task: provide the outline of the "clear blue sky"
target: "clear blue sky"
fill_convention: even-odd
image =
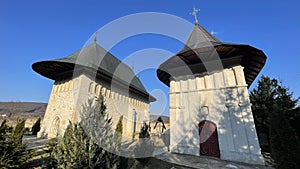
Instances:
[[[98,0],[93,1],[89,0],[79,1],[68,0],[64,1],[54,0],[25,0],[0,0],[0,73],[1,77],[0,90],[0,101],[25,101],[48,102],[53,81],[45,78],[34,72],[31,68],[32,63],[38,61],[64,57],[81,48],[89,37],[102,26],[120,17],[139,12],[160,12],[172,14],[193,22],[193,18],[190,14],[193,7],[200,8],[199,18],[200,24],[209,31],[219,32],[215,35],[220,41],[249,44],[263,50],[268,57],[267,63],[260,75],[262,74],[281,79],[293,91],[295,96],[300,96],[299,42],[300,34],[299,30],[300,22],[300,1],[294,0],[278,1],[280,0],[270,1],[254,0],[250,1],[232,0],[223,1],[199,0],[153,0],[149,1],[133,0],[112,0],[103,2]],[[175,53],[181,49],[181,44],[175,41],[161,36],[145,35],[126,40],[113,48],[112,53],[122,59],[136,51],[147,48],[160,48]],[[141,73],[141,77],[146,87],[150,91],[158,87],[167,92],[168,88],[158,81],[147,81],[146,75],[156,76],[154,70],[147,72]],[[251,87],[257,85],[255,81]]]

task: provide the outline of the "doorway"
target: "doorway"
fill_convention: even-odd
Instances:
[[[218,141],[217,129],[216,125],[213,122],[205,120],[199,123],[200,148],[200,155],[220,158],[219,142]]]

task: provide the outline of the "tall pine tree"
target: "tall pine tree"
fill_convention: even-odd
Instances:
[[[274,159],[276,164],[276,168],[281,169],[299,169],[300,167],[300,142],[294,130],[291,126],[289,122],[284,115],[283,110],[282,110],[280,105],[276,104],[272,107],[274,108],[274,112],[270,116],[270,122],[269,133],[271,148],[271,153]]]
[[[140,130],[139,137],[139,139],[136,145],[134,150],[134,154],[138,161],[145,162],[149,160],[150,159],[146,157],[151,157],[153,154],[154,148],[154,144],[151,139],[150,136],[149,125],[146,124],[146,122],[144,122]]]
[[[7,134],[6,127],[5,126],[5,122],[1,124],[1,128],[0,137],[1,135],[0,144],[0,168],[18,168],[20,167],[28,161],[33,155],[33,151],[29,150],[26,149],[26,145],[22,142],[23,134],[24,136],[25,129],[24,124],[25,126],[25,120],[20,120],[14,129],[11,134]]]
[[[6,124],[6,120],[2,121],[2,122],[0,126],[0,141],[4,141],[5,139],[6,134],[7,132],[8,126]]]
[[[293,93],[288,90],[290,89],[284,86],[275,79],[274,78],[272,79],[266,76],[262,76],[260,80],[258,82],[258,86],[251,91],[250,94],[250,98],[252,105],[252,110],[255,122],[257,129],[260,132],[264,132],[268,133],[268,131],[270,123],[270,116],[274,112],[274,108],[273,107],[275,104],[281,107],[280,108],[280,109],[286,118],[289,118],[294,115],[288,112],[294,108],[295,108],[298,102],[299,98],[295,99],[294,97],[293,99]]]
[[[289,92],[288,88],[284,86],[275,79],[271,79],[266,76],[262,76],[258,83],[257,88],[253,89],[250,94],[250,97],[252,105],[252,109],[255,122],[258,133],[266,133],[269,139],[271,155],[275,160],[276,168],[283,169],[295,169],[300,167],[299,163],[300,161],[300,143],[295,131],[291,126],[288,119],[289,119],[296,114],[291,114],[291,110],[295,108],[299,99],[293,98],[293,93]]]
[[[120,117],[116,127],[116,134],[118,138],[118,140],[120,143],[121,146],[122,137],[123,129],[123,124],[122,123],[123,119],[123,115],[121,116]]]

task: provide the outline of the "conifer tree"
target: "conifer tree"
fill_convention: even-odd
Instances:
[[[144,122],[142,127],[141,128],[139,135],[139,138],[149,138],[150,137],[149,126]]]
[[[116,132],[118,139],[118,140],[121,144],[122,139],[123,127],[122,123],[123,119],[123,115],[121,116],[120,117],[116,127]]]
[[[277,163],[277,168],[281,169],[290,168],[299,168],[300,156],[300,147],[299,139],[296,135],[294,130],[289,123],[289,119],[294,116],[291,110],[295,108],[299,99],[300,98],[295,99],[292,92],[289,92],[288,88],[284,86],[275,79],[271,79],[266,76],[261,76],[263,77],[259,80],[257,88],[253,89],[250,94],[250,97],[252,105],[252,109],[255,122],[256,128],[258,132],[262,132],[267,134],[269,139],[271,155],[275,160],[276,165]]]
[[[17,124],[13,131],[9,136],[6,132],[7,131],[1,131],[1,135],[2,139],[0,141],[0,168],[18,168],[27,162],[33,155],[33,151],[27,150],[26,151],[26,146],[22,141],[23,136],[25,131],[24,127],[25,125],[25,120],[20,120]],[[1,128],[3,129],[4,124],[2,122]]]
[[[107,111],[103,96],[101,94],[96,101],[91,100],[90,99],[84,107],[83,105],[83,110],[80,114],[81,118],[81,120],[80,124],[85,131],[88,136],[97,144],[109,152],[117,152],[118,150],[119,144],[120,144],[113,128],[112,127],[112,120]]]
[[[113,152],[118,149],[119,142],[115,138],[114,131],[111,127],[111,119],[108,115],[106,111],[106,107],[103,100],[103,96],[100,96],[96,103],[92,100],[89,100],[80,113],[81,117],[81,122],[78,124],[74,124],[70,123],[67,128],[62,138],[58,138],[57,144],[52,144],[50,154],[50,158],[45,165],[46,168],[59,168],[63,169],[68,168],[87,168],[91,169],[96,168],[119,168],[120,161],[120,157],[112,153]]]
[[[50,155],[50,159],[47,160],[48,164],[45,164],[45,168],[57,168],[61,169],[74,168],[100,168],[106,165],[101,158],[103,153],[104,153],[99,146],[92,141],[85,133],[82,127],[77,124],[73,124],[70,122],[62,138],[58,138],[56,145],[51,142],[52,145]]]
[[[137,143],[135,148],[134,150],[134,154],[137,159],[141,162],[145,162],[149,160],[149,158],[146,158],[152,156],[152,154],[154,150],[154,145],[150,138],[149,126],[144,122],[143,125],[140,130],[138,143]]]
[[[288,90],[290,89],[284,86],[275,79],[271,79],[271,78],[266,76],[262,76],[260,80],[258,82],[258,86],[251,91],[250,94],[250,98],[252,105],[252,110],[257,130],[260,130],[264,132],[268,133],[268,131],[270,123],[270,116],[274,111],[273,105],[277,104],[279,106],[282,111],[282,112],[286,118],[289,118],[294,115],[289,113],[291,109],[295,108],[298,102],[299,98],[293,98],[293,93]]]
[[[8,127],[6,124],[6,120],[2,121],[0,128],[0,141],[4,141],[5,139],[6,134]]]
[[[293,128],[292,128],[282,112],[281,106],[278,106],[277,104],[272,107],[274,107],[274,111],[270,117],[270,136],[271,152],[276,164],[276,168],[281,169],[299,169],[300,167],[300,142],[296,135],[296,134]]]
[[[21,144],[23,136],[25,132],[25,122],[26,120],[24,119],[22,120],[20,120],[15,127],[11,136],[10,139],[15,142],[18,143],[20,142]]]

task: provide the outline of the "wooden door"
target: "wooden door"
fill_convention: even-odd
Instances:
[[[220,154],[219,145],[218,141],[217,128],[215,124],[209,121],[203,121],[199,123],[199,127],[200,143],[200,155],[215,157],[216,157],[220,158]]]

